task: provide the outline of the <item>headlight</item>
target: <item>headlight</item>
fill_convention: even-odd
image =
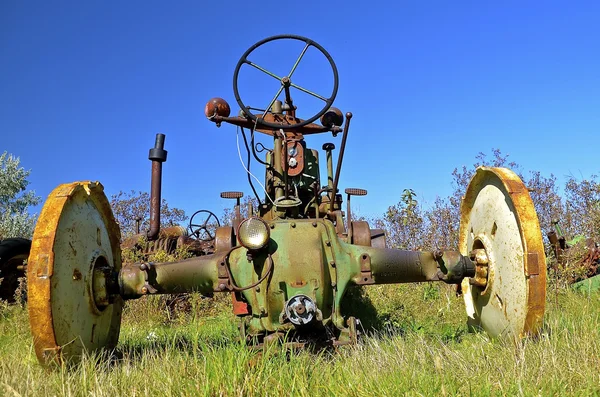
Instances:
[[[268,243],[270,235],[269,227],[265,221],[257,217],[246,218],[239,226],[237,234],[240,242],[243,246],[250,250],[258,250],[264,247]]]

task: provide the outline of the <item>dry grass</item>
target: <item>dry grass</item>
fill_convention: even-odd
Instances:
[[[586,296],[562,290],[555,303],[553,295],[549,302],[544,333],[536,340],[525,340],[517,346],[500,341],[491,341],[483,334],[466,334],[462,305],[450,289],[440,286],[374,287],[366,296],[380,313],[376,322],[380,329],[356,347],[343,348],[335,353],[312,354],[307,352],[289,354],[276,348],[259,357],[235,341],[237,331],[233,316],[221,310],[228,305],[226,300],[214,302],[194,297],[191,312],[176,318],[169,317],[160,299],[144,299],[131,304],[125,312],[117,359],[86,358],[79,365],[48,372],[37,364],[32,348],[26,310],[18,306],[0,307],[0,395],[136,396],[141,395],[179,396],[184,395],[358,395],[596,395],[600,393],[600,294]]]

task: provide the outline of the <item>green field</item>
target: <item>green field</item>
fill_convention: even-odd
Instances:
[[[364,299],[372,310],[362,312],[365,324],[377,328],[357,346],[340,348],[337,352],[311,353],[307,351],[289,353],[275,347],[260,355],[251,351],[236,341],[237,327],[226,300],[193,299],[191,311],[171,317],[157,297],[129,303],[125,311],[118,350],[111,359],[87,358],[72,367],[47,371],[38,364],[32,347],[26,307],[0,305],[0,395],[5,396],[95,396],[268,395],[345,396],[386,395],[600,395],[600,294],[588,295],[549,289],[545,326],[540,338],[525,340],[517,346],[509,342],[491,341],[482,333],[467,333],[461,298],[456,298],[452,289],[443,285],[372,286]]]

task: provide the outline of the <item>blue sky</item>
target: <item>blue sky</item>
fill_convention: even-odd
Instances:
[[[4,0],[0,2],[0,148],[20,157],[24,167],[31,170],[30,187],[45,198],[57,184],[89,179],[102,181],[108,196],[121,190],[149,190],[150,162],[146,157],[157,132],[165,133],[169,157],[164,166],[163,195],[172,206],[183,208],[189,214],[202,207],[220,213],[232,203],[219,198],[219,191],[238,190],[251,193],[237,153],[235,127],[223,125],[219,130],[203,116],[204,105],[212,96],[224,97],[237,112],[231,80],[237,60],[249,46],[268,36],[287,33],[310,37],[328,50],[338,66],[340,86],[335,106],[354,113],[340,186],[367,188],[369,196],[355,200],[353,207],[368,217],[381,215],[387,207],[399,201],[402,189],[413,188],[425,204],[452,192],[452,169],[473,163],[476,153],[497,148],[527,169],[556,174],[561,183],[569,175],[586,178],[598,172],[598,134],[600,127],[600,2],[404,2],[330,2],[316,1],[280,2],[30,1]],[[298,69],[297,82],[325,94],[331,77],[328,67],[309,56]],[[291,43],[289,48],[276,46],[260,60],[263,66],[285,74],[301,49]],[[247,74],[241,99],[256,107],[265,106],[276,90],[263,85],[261,78]],[[322,142],[332,141],[339,147],[341,136],[307,138],[309,146],[320,149]],[[253,169],[259,178],[264,174],[256,162]],[[305,115],[299,102],[299,117]]]

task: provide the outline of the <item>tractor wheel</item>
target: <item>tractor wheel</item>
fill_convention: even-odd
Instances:
[[[459,239],[459,250],[464,255],[468,255],[477,262],[477,274],[476,278],[463,280],[462,289],[470,326],[483,328],[491,337],[510,337],[518,339],[527,335],[534,335],[540,331],[545,309],[546,279],[546,258],[539,221],[527,188],[516,174],[505,168],[494,168],[480,167],[471,181],[461,202],[461,219]]]
[[[19,279],[25,276],[24,270],[19,269],[18,266],[22,266],[25,260],[28,258],[31,246],[31,241],[23,238],[11,238],[0,241],[0,279],[3,279],[0,283],[0,299],[11,303],[15,303],[15,293],[19,285]]]
[[[60,363],[76,359],[86,352],[90,353],[116,347],[119,335],[123,302],[119,295],[115,275],[121,269],[120,232],[101,184],[92,182],[76,182],[59,186],[50,193],[43,207],[34,232],[27,270],[28,286],[28,303],[30,323],[36,354],[41,363],[46,364],[53,362]]]

